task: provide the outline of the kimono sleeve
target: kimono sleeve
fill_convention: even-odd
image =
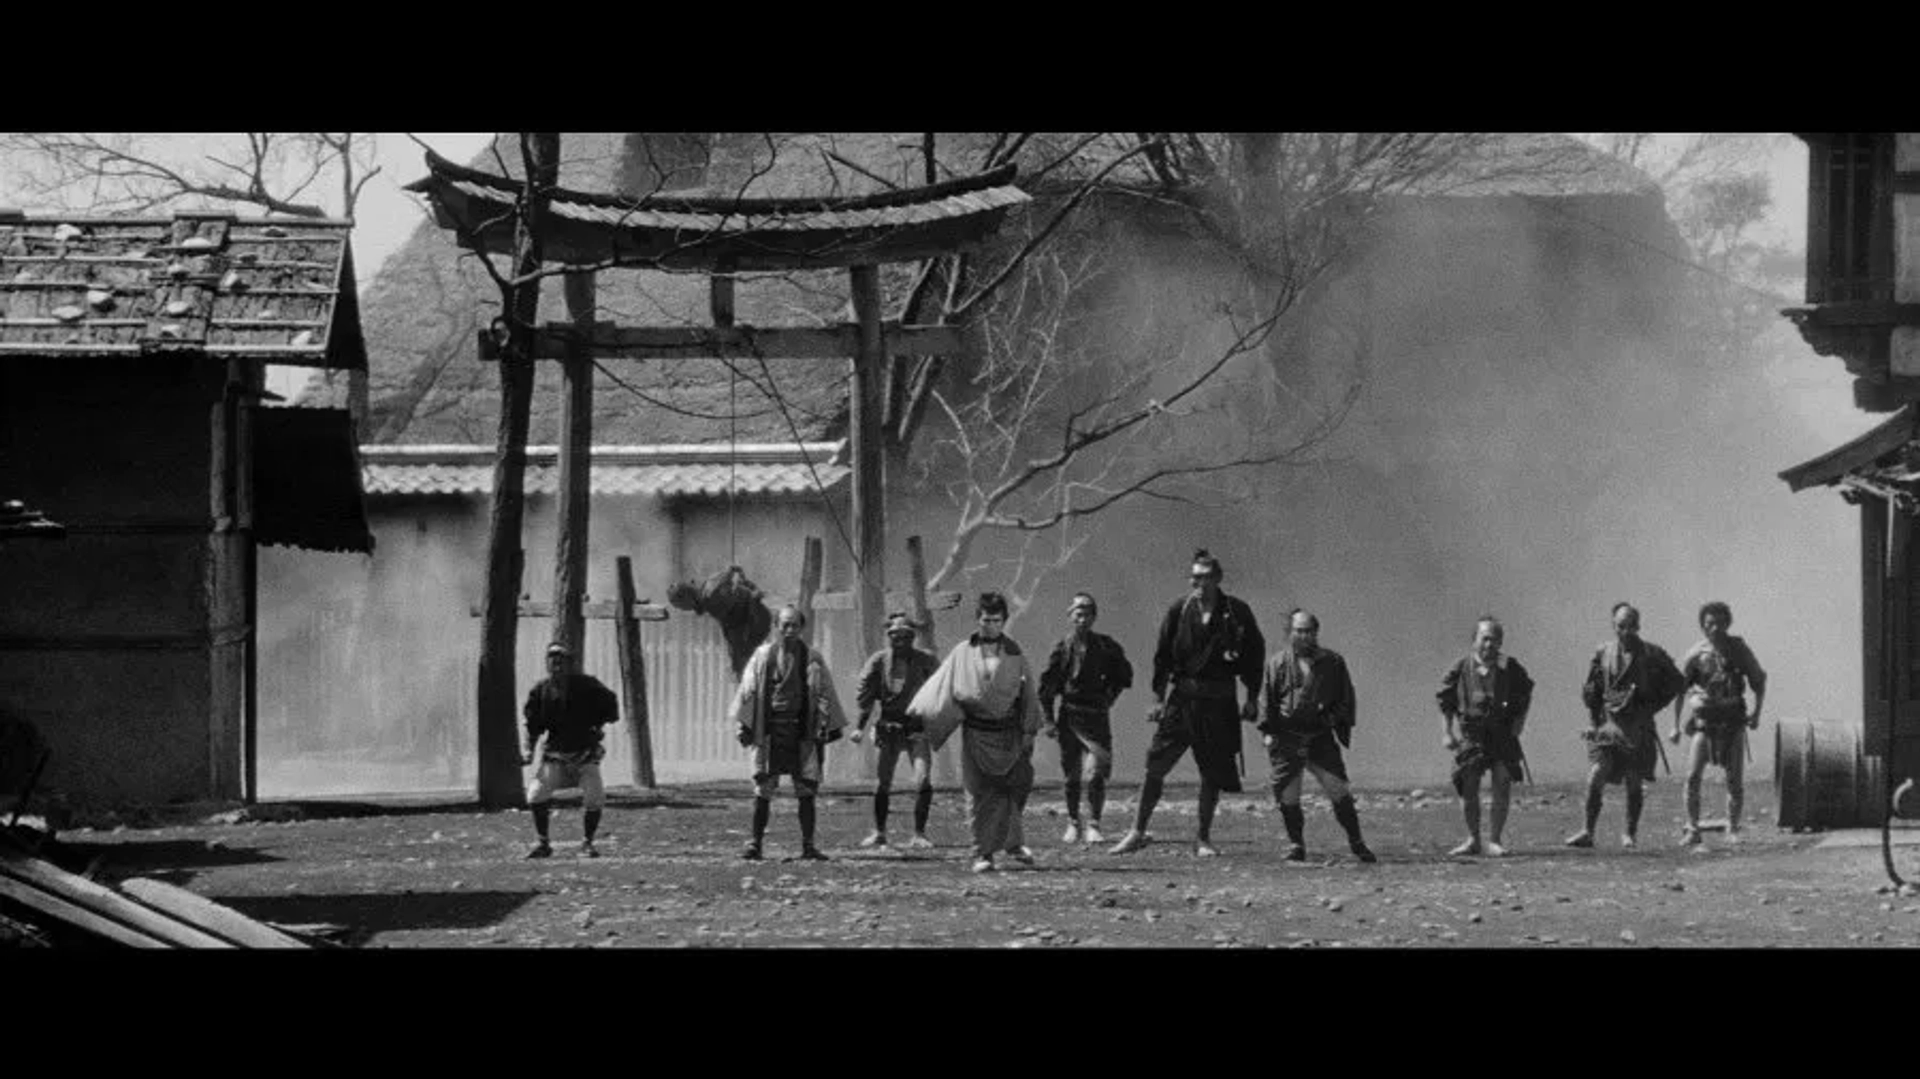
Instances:
[[[763,647],[755,650],[744,668],[728,712],[728,717],[736,727],[751,730],[755,724],[755,701],[764,677],[764,669],[768,650]]]
[[[1443,675],[1441,687],[1435,696],[1440,712],[1445,716],[1450,718],[1457,717],[1460,711],[1458,693],[1463,664],[1457,661],[1447,668]]]
[[[1604,649],[1596,650],[1590,662],[1588,673],[1582,687],[1582,702],[1591,714],[1598,714],[1603,710],[1604,700]]]
[[[1043,727],[1043,714],[1036,692],[1032,668],[1029,664],[1022,679],[1020,695],[1023,730],[1028,737],[1034,736]]]
[[[1337,670],[1338,696],[1331,709],[1332,713],[1331,724],[1336,731],[1351,729],[1355,725],[1357,717],[1357,707],[1353,682],[1347,665],[1343,657],[1337,657]]]
[[[961,724],[965,714],[953,694],[956,660],[966,646],[964,642],[955,647],[916,693],[907,709],[908,714],[920,720],[932,749],[938,750]]]
[[[1064,693],[1066,670],[1069,663],[1068,650],[1064,643],[1056,643],[1050,652],[1045,668],[1040,672],[1036,693],[1044,708],[1049,706],[1053,700]]]
[[[1508,709],[1508,718],[1511,723],[1518,724],[1525,720],[1530,710],[1531,701],[1535,686],[1529,672],[1516,660],[1509,658],[1508,663],[1512,680]]]
[[[1644,687],[1645,702],[1655,713],[1666,707],[1685,689],[1685,680],[1669,655],[1663,649],[1649,648],[1648,662],[1649,670],[1646,687]]]
[[[610,687],[596,681],[599,699],[599,722],[604,725],[619,723],[620,718],[620,703],[618,695]]]
[[[832,741],[846,725],[845,714],[830,673],[818,652],[810,652],[808,677],[816,720],[816,736],[823,741]]]
[[[856,686],[856,716],[862,720],[866,718],[873,704],[881,698],[885,683],[885,652],[877,652],[867,660],[860,673]]]

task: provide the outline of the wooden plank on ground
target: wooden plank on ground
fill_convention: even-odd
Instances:
[[[253,948],[306,949],[308,945],[267,925],[190,891],[154,879],[137,878],[123,881],[120,886],[123,892],[144,904],[195,926],[239,946]]]
[[[155,949],[170,948],[169,942],[127,927],[53,893],[45,891],[0,871],[0,896],[15,902],[43,916],[124,946]]]
[[[232,948],[232,944],[181,921],[144,906],[106,887],[78,875],[66,872],[40,859],[0,851],[0,873],[100,915],[176,946],[206,948]]]

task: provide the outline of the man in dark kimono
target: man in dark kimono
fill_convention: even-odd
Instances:
[[[908,846],[923,850],[934,846],[925,834],[932,800],[931,753],[922,724],[906,710],[912,699],[939,664],[934,655],[914,647],[916,630],[910,618],[900,611],[889,614],[886,632],[890,646],[870,657],[862,670],[856,689],[857,725],[848,738],[855,743],[863,741],[873,707],[879,705],[879,718],[874,722],[877,772],[873,808],[874,830],[860,845],[870,848],[886,847],[890,793],[900,754],[907,753],[917,791],[913,813],[914,835]]]
[[[523,765],[532,765],[538,749],[541,760],[527,794],[538,841],[526,857],[543,858],[551,856],[549,840],[550,802],[557,789],[580,788],[583,800],[583,840],[579,854],[592,859],[599,856],[593,843],[604,807],[604,790],[599,763],[604,758],[603,726],[619,721],[618,699],[612,690],[590,675],[573,670],[573,654],[563,643],[555,642],[548,647],[546,658],[549,676],[532,687],[523,709],[526,737]],[[542,734],[546,737],[544,750],[539,749]]]
[[[1758,726],[1764,703],[1767,676],[1744,639],[1729,634],[1732,615],[1728,604],[1713,600],[1700,608],[1699,623],[1706,637],[1689,651],[1680,668],[1686,690],[1675,702],[1671,740],[1677,745],[1683,736],[1682,717],[1685,712],[1684,733],[1691,735],[1685,788],[1687,824],[1683,834],[1683,845],[1694,846],[1702,842],[1699,824],[1701,782],[1708,763],[1721,767],[1726,775],[1728,820],[1726,836],[1730,843],[1739,841],[1747,731]],[[1750,688],[1755,698],[1751,715],[1747,711],[1745,695]]]
[[[1486,855],[1497,858],[1506,855],[1502,840],[1509,809],[1512,783],[1522,774],[1524,757],[1519,740],[1530,705],[1534,683],[1520,662],[1502,653],[1504,631],[1501,622],[1489,615],[1479,619],[1470,653],[1447,669],[1436,697],[1443,719],[1443,745],[1456,755],[1451,779],[1462,802],[1469,838],[1449,853],[1456,856]],[[1490,838],[1482,844],[1479,787],[1482,773],[1491,775]]]
[[[1202,548],[1195,553],[1190,574],[1191,592],[1169,608],[1160,626],[1151,685],[1157,702],[1148,715],[1157,727],[1149,747],[1138,809],[1131,830],[1111,849],[1114,854],[1132,853],[1151,841],[1147,828],[1169,772],[1191,748],[1200,774],[1196,853],[1204,857],[1221,853],[1211,843],[1210,832],[1220,793],[1240,793],[1240,723],[1254,720],[1265,643],[1249,605],[1220,591],[1224,567]],[[1237,704],[1236,681],[1245,687],[1245,706]]]
[[[805,616],[791,605],[782,608],[776,620],[778,636],[759,646],[747,661],[729,713],[742,746],[753,748],[754,799],[751,839],[743,855],[747,860],[760,861],[772,803],[781,776],[791,776],[798,804],[803,860],[827,861],[815,844],[815,800],[822,777],[822,752],[825,745],[839,737],[846,722],[832,681],[820,656],[804,642]]]
[[[1267,661],[1263,673],[1259,727],[1269,754],[1272,788],[1290,843],[1285,859],[1292,862],[1305,861],[1304,815],[1300,802],[1304,773],[1311,772],[1331,803],[1336,819],[1347,835],[1351,853],[1364,864],[1378,861],[1363,840],[1355,800],[1351,794],[1341,749],[1349,745],[1356,714],[1353,684],[1343,657],[1318,645],[1319,622],[1314,614],[1297,608],[1289,614],[1289,643]]]
[[[1639,638],[1640,614],[1630,603],[1620,602],[1612,610],[1615,639],[1600,647],[1592,659],[1581,697],[1590,714],[1591,729],[1582,733],[1589,746],[1590,768],[1584,829],[1567,839],[1566,846],[1590,848],[1608,784],[1626,784],[1626,823],[1622,846],[1634,848],[1643,801],[1643,783],[1653,777],[1660,744],[1654,716],[1677,696],[1683,684],[1679,671],[1665,650]]]
[[[1068,610],[1073,632],[1055,645],[1040,679],[1039,698],[1045,717],[1044,733],[1058,738],[1069,822],[1063,841],[1096,844],[1105,841],[1100,830],[1106,783],[1112,771],[1112,735],[1109,712],[1120,694],[1132,685],[1133,671],[1121,645],[1111,637],[1092,631],[1099,610],[1093,596],[1083,592],[1074,594]],[[1081,823],[1080,798],[1084,778],[1088,812],[1086,823]]]

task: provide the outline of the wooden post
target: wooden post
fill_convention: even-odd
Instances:
[[[638,623],[632,612],[637,597],[630,557],[621,555],[615,560],[619,607],[615,617],[624,704],[637,784],[649,790],[657,789],[653,760],[645,665]]]
[[[493,479],[481,653],[477,682],[478,758],[477,795],[483,807],[493,809],[523,806],[525,797],[518,744],[515,669],[519,575],[524,517],[524,477],[533,380],[532,339],[538,312],[539,278],[507,289],[508,341],[500,362],[501,408]],[[552,187],[558,182],[559,133],[533,133],[525,136],[530,167],[526,209],[516,222],[513,271],[517,278],[535,273],[542,265],[542,228]]]
[[[558,482],[559,517],[556,542],[553,595],[556,606],[555,639],[565,643],[573,652],[577,663],[585,657],[584,622],[581,610],[587,580],[591,483],[593,363],[583,336],[563,362],[564,386],[561,415],[561,447]],[[562,276],[567,313],[584,334],[590,336],[595,315],[595,276],[590,273],[570,273]]]
[[[906,542],[909,559],[912,613],[918,628],[918,639],[921,647],[930,652],[935,648],[934,628],[927,599],[927,581],[920,536],[909,536]]]
[[[852,363],[849,389],[852,469],[852,537],[859,565],[858,605],[863,657],[883,646],[885,562],[882,413],[884,404],[882,394],[886,355],[881,323],[881,294],[877,267],[870,264],[850,268],[851,293],[857,321],[859,349]]]
[[[804,540],[803,559],[798,595],[794,604],[806,619],[805,639],[810,647],[814,638],[814,621],[813,602],[821,584],[823,563],[823,544],[818,537],[809,536]]]

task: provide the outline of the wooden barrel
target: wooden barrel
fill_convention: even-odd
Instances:
[[[1774,773],[1779,809],[1778,826],[1795,830],[1877,826],[1882,822],[1886,796],[1882,758],[1866,755],[1861,725],[1787,718],[1776,723]]]

